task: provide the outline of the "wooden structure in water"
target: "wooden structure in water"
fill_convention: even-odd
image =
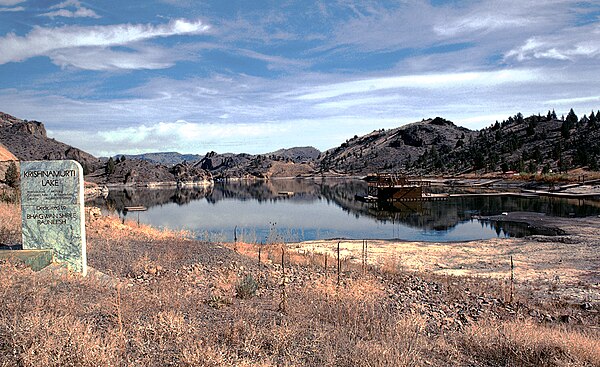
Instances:
[[[391,202],[400,201],[404,202],[415,201],[423,201],[446,200],[449,196],[446,194],[431,194],[426,191],[431,185],[431,182],[418,179],[410,179],[403,175],[395,174],[378,174],[367,176],[365,180],[368,182],[367,195],[363,196],[356,195],[356,199],[369,202]]]

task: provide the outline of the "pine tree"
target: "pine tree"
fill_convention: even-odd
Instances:
[[[114,173],[115,169],[115,163],[112,157],[110,157],[105,167],[105,171],[106,175],[110,175]]]
[[[578,122],[578,118],[573,109],[571,108],[567,116],[565,122],[566,120],[569,124],[570,122],[570,127],[573,127]]]
[[[595,114],[593,110],[592,110],[590,114],[589,121],[591,124],[595,124],[597,121],[598,123],[598,121]]]
[[[11,162],[5,174],[5,180],[6,184],[10,186],[10,187],[17,188],[19,184],[20,175],[19,174],[16,165],[14,161],[11,161]]]

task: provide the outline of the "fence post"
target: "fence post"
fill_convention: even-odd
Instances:
[[[337,285],[339,288],[340,282],[341,262],[340,259],[340,242],[338,242],[337,247]]]
[[[514,291],[514,267],[513,258],[511,254],[510,261],[511,272],[510,285],[510,301],[511,305],[513,303]]]
[[[282,269],[282,288],[281,301],[279,305],[279,309],[282,313],[286,313],[286,302],[287,298],[286,291],[285,268],[285,250],[283,246],[282,247],[281,263]]]
[[[260,267],[261,263],[261,254],[262,248],[262,244],[263,243],[259,244],[258,255],[258,264]]]

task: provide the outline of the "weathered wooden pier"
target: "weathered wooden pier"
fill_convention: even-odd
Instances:
[[[368,176],[366,180],[368,184],[366,196],[355,195],[355,199],[368,202],[391,202],[400,201],[404,202],[419,201],[430,201],[447,200],[448,194],[431,194],[425,190],[431,186],[431,182],[418,179],[408,179],[406,176],[398,174],[377,174]]]

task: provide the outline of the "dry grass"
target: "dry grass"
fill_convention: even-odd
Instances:
[[[0,244],[14,245],[21,242],[21,214],[20,207],[15,204],[0,202]]]
[[[600,341],[594,336],[558,328],[551,328],[527,322],[513,322],[499,323],[485,323],[474,325],[466,329],[463,335],[457,336],[457,345],[463,352],[478,362],[493,365],[536,366],[554,366],[583,365],[596,366],[600,365]]]
[[[185,233],[159,231],[130,223],[120,224],[116,218],[103,218],[88,225],[88,255],[90,265],[108,276],[91,272],[87,278],[50,271],[34,272],[17,264],[1,263],[0,271],[0,366],[358,366],[400,366],[445,365],[498,366],[543,365],[600,366],[599,334],[578,325],[569,324],[569,328],[539,324],[521,313],[509,320],[489,313],[461,328],[437,332],[431,332],[432,310],[424,312],[424,302],[400,303],[390,296],[401,295],[408,296],[413,286],[406,279],[446,290],[453,281],[434,277],[424,281],[417,275],[407,275],[395,266],[389,271],[395,274],[354,272],[345,267],[342,285],[337,287],[334,276],[325,277],[322,258],[288,253],[286,259],[286,313],[278,312],[282,292],[280,267],[267,263],[268,258],[276,265],[281,258],[281,245],[266,246],[261,250],[264,262],[258,265],[256,246],[237,244],[237,253],[221,246],[189,240]],[[475,299],[483,293],[497,292],[490,283],[474,281],[466,285],[435,293],[425,287],[422,297],[450,305]],[[248,275],[257,281],[258,289],[246,298],[236,297],[236,288]],[[0,207],[3,213],[10,213],[11,207]],[[331,271],[335,260],[328,259]],[[2,225],[15,225],[5,220]]]

